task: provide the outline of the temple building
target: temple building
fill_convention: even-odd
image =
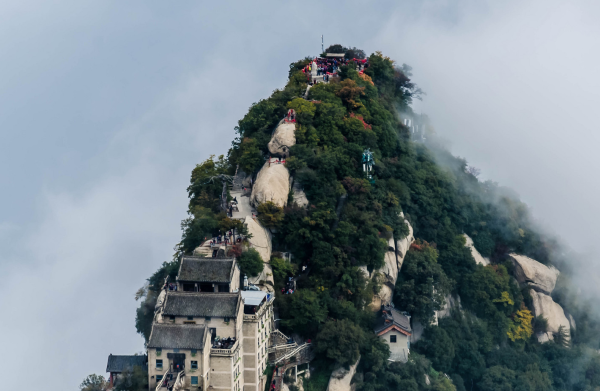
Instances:
[[[146,355],[117,355],[109,354],[106,371],[109,375],[108,381],[109,383],[109,389],[112,389],[121,379],[123,372],[132,372],[137,365],[145,371],[147,370],[147,365],[148,359]]]
[[[390,361],[394,361],[407,362],[410,349],[410,337],[412,332],[410,324],[410,316],[397,310],[389,305],[383,305],[376,325],[373,330],[381,339],[387,343],[390,349]]]
[[[177,390],[200,390],[263,391],[267,377],[263,374],[267,364],[268,347],[273,326],[273,295],[267,292],[252,290],[239,291],[240,281],[239,268],[235,259],[218,259],[191,257],[183,257],[177,278],[176,288],[167,281],[157,300],[154,319],[148,345],[148,374],[150,390],[160,390],[167,386]]]
[[[197,257],[183,256],[177,278],[177,290],[187,292],[234,292],[239,290],[240,280],[240,273],[239,268],[235,259],[203,258]]]

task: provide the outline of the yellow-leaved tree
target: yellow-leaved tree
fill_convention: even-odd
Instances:
[[[512,321],[507,332],[508,336],[513,342],[519,340],[526,340],[531,337],[533,333],[533,329],[532,324],[533,316],[529,310],[522,303],[521,309],[516,311],[513,315]]]

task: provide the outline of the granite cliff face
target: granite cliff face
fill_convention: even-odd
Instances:
[[[511,253],[509,256],[515,267],[515,277],[520,284],[528,286],[535,290],[550,295],[556,284],[557,279],[560,272],[552,266],[549,267],[526,256]]]
[[[410,245],[414,242],[413,229],[409,222],[405,218],[404,222],[408,225],[409,231],[408,236],[396,241],[393,236],[388,241],[388,250],[384,257],[384,265],[380,268],[375,270],[369,275],[366,267],[361,268],[368,278],[378,278],[382,285],[378,294],[371,306],[375,310],[379,310],[381,304],[390,304],[392,300],[395,285],[404,260]]]
[[[269,201],[274,203],[281,207],[286,206],[290,187],[290,176],[289,172],[283,163],[271,163],[267,161],[259,172],[253,187],[250,199],[251,203],[256,207],[260,204]]]
[[[296,144],[295,131],[296,123],[290,123],[282,121],[278,126],[275,131],[273,135],[271,140],[268,145],[269,152],[273,155],[283,157],[289,156],[289,148]]]
[[[466,240],[466,245],[470,250],[473,257],[476,262],[477,263],[486,266],[490,264],[490,262],[488,258],[482,256],[476,248],[475,248],[473,240],[466,234],[463,234]]]
[[[530,292],[533,302],[533,311],[535,316],[543,316],[546,320],[547,318],[548,326],[547,332],[537,335],[538,341],[542,343],[553,339],[554,335],[558,333],[561,326],[570,339],[570,323],[563,309],[559,304],[555,303],[551,297],[543,293],[531,289]]]

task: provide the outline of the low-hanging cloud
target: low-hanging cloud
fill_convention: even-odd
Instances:
[[[427,112],[440,135],[452,141],[452,150],[482,170],[483,176],[514,188],[533,209],[534,216],[576,248],[595,254],[599,211],[595,198],[598,189],[593,178],[600,161],[596,156],[595,109],[600,78],[595,71],[599,8],[595,3],[580,1],[437,1],[384,1],[373,7],[361,2],[305,2],[294,4],[273,1],[168,4],[157,2],[11,2],[0,16],[0,50],[4,55],[0,75],[0,174],[9,184],[2,195],[4,204],[13,206],[0,211],[0,269],[6,282],[0,287],[2,319],[0,341],[6,353],[0,364],[7,373],[15,374],[2,382],[7,389],[22,386],[23,377],[50,390],[75,389],[87,373],[103,373],[107,354],[128,354],[143,351],[143,340],[134,333],[135,292],[162,262],[170,259],[180,235],[179,222],[185,217],[187,184],[192,167],[212,154],[224,154],[234,136],[234,126],[251,104],[284,84],[289,62],[320,52],[320,36],[324,33],[326,44],[340,43],[383,53],[414,68],[414,79],[428,94],[416,110]],[[589,256],[590,268],[597,258]]]

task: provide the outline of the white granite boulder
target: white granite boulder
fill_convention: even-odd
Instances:
[[[260,204],[269,201],[271,201],[281,207],[284,207],[287,203],[290,186],[290,176],[288,171],[284,164],[278,163],[270,163],[267,161],[258,174],[251,193],[250,201],[252,205],[256,207]]]
[[[392,300],[393,292],[398,274],[398,264],[394,244],[394,239],[393,237],[388,240],[388,250],[384,257],[384,265],[375,271],[379,274],[382,285],[378,295],[381,300],[381,304],[389,305]]]
[[[397,255],[398,271],[400,271],[405,257],[411,245],[414,241],[413,229],[409,222],[406,219],[404,220],[408,227],[409,231],[408,235],[404,238],[396,242],[396,251]],[[403,218],[404,216],[402,213],[401,215]]]
[[[254,248],[260,255],[264,263],[262,272],[257,277],[249,277],[249,282],[260,287],[262,290],[272,292],[274,282],[272,269],[269,263],[272,251],[272,244],[270,231],[264,228],[257,219],[253,219],[251,216],[247,216],[244,222],[248,229],[248,231],[252,236],[249,240],[251,248]],[[271,284],[260,283],[261,281],[268,282]]]
[[[273,155],[278,156],[289,156],[289,150],[291,146],[295,145],[296,141],[295,134],[295,123],[290,123],[281,121],[275,131],[271,140],[268,145],[269,152]]]
[[[550,295],[556,284],[557,278],[560,273],[555,267],[551,266],[549,267],[526,256],[511,253],[509,256],[515,266],[515,277],[520,284],[527,285],[535,290]]]
[[[271,234],[270,231],[264,228],[257,219],[253,219],[251,216],[247,216],[244,222],[248,229],[248,231],[252,236],[249,240],[251,247],[255,249],[260,255],[264,262],[268,263],[270,260],[272,248]]]
[[[558,333],[561,326],[570,338],[570,324],[563,309],[559,304],[555,303],[549,295],[531,289],[530,294],[533,300],[533,311],[535,316],[541,316],[548,320],[547,334],[538,335],[538,340],[542,343],[550,339],[553,339],[553,335]]]
[[[297,180],[293,180],[292,190],[293,192],[293,199],[294,203],[300,207],[305,208],[308,204],[309,202],[305,193],[302,188],[300,184]]]
[[[486,266],[490,264],[489,258],[485,257],[482,256],[474,246],[473,240],[466,234],[463,234],[466,240],[466,242],[465,246],[469,248],[473,257],[477,264],[482,264],[480,265]]]
[[[351,365],[349,369],[346,369],[342,367],[337,369],[332,372],[327,389],[327,391],[351,391],[351,383],[352,379],[356,372],[356,369],[360,361],[360,356],[355,364]]]
[[[395,241],[393,237],[388,240],[388,248],[384,258],[384,264],[381,268],[374,270],[370,276],[365,267],[363,268],[367,278],[378,278],[381,285],[381,289],[370,305],[374,311],[378,311],[382,304],[390,304],[392,300],[395,286],[403,261],[410,246],[414,241],[413,230],[409,222],[406,219],[405,222],[408,226],[409,230],[409,234],[403,239]]]

